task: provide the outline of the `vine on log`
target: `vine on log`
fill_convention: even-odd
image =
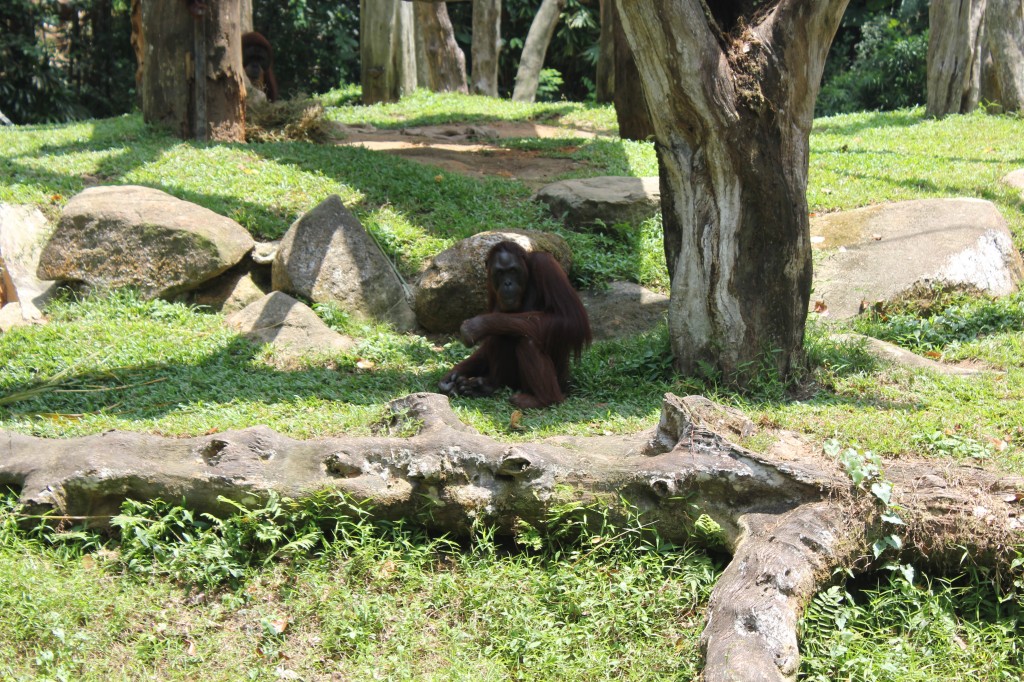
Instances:
[[[868,569],[870,539],[882,532],[877,508],[855,488],[843,469],[795,434],[783,433],[767,454],[754,453],[731,441],[750,434],[754,427],[742,414],[699,397],[666,396],[658,427],[632,436],[560,437],[536,443],[509,445],[487,438],[459,421],[444,396],[420,392],[391,403],[391,417],[376,436],[297,441],[260,427],[181,440],[120,431],[66,440],[44,439],[0,431],[0,484],[19,492],[21,501],[36,511],[54,509],[65,515],[110,518],[126,498],[180,500],[196,511],[229,513],[220,496],[250,505],[266,500],[271,491],[297,499],[327,487],[368,502],[375,517],[393,519],[417,515],[429,504],[429,523],[448,532],[466,533],[478,519],[511,533],[519,520],[540,524],[547,509],[569,490],[583,503],[623,499],[627,505],[612,505],[611,520],[623,523],[637,510],[668,541],[688,540],[694,524],[694,508],[717,522],[732,559],[713,591],[702,646],[705,657],[704,680],[792,680],[798,669],[797,624],[805,604],[830,580],[836,568]],[[907,526],[902,559],[941,569],[955,568],[966,551],[976,562],[1007,571],[1009,549],[1023,540],[1017,511],[1024,496],[1024,479],[963,467],[902,460],[888,465],[885,473]]]

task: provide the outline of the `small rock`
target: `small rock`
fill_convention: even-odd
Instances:
[[[538,190],[533,198],[548,204],[553,215],[571,228],[588,227],[602,223],[609,226],[619,223],[637,224],[660,213],[660,189],[658,177],[635,178],[629,177],[606,176],[573,180],[565,180],[549,184]]]
[[[41,279],[36,275],[42,250],[51,233],[52,229],[44,215],[36,207],[5,204],[0,204],[0,277],[4,303],[19,302],[18,312],[27,320],[37,320],[42,318],[41,308],[56,288],[56,282]]]
[[[227,324],[238,331],[244,337],[257,343],[270,343],[289,357],[348,351],[356,344],[352,338],[337,333],[322,322],[311,308],[282,292],[274,292],[226,318]]]
[[[606,339],[631,336],[651,330],[666,319],[669,303],[669,297],[646,289],[638,284],[627,282],[612,282],[606,290],[587,291],[581,292],[581,299],[588,313],[594,339]]]

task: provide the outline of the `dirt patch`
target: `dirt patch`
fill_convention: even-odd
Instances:
[[[518,180],[535,189],[567,174],[585,167],[587,163],[565,158],[550,158],[537,151],[502,148],[494,144],[497,140],[512,138],[565,138],[567,151],[571,151],[579,141],[596,137],[592,132],[525,122],[497,122],[484,125],[452,125],[415,127],[400,129],[378,129],[371,126],[349,126],[344,128],[345,138],[340,144],[346,146],[358,146],[403,157],[409,160],[474,177],[499,177]]]

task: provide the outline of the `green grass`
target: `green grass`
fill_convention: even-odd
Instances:
[[[708,576],[694,589],[689,571],[707,571],[708,563],[689,555],[637,552],[570,562],[484,543],[461,548],[407,529],[256,566],[243,557],[239,576],[196,597],[169,568],[145,556],[129,569],[123,548],[105,537],[102,551],[81,537],[22,536],[9,530],[0,551],[0,679],[100,679],[157,675],[174,679],[274,679],[278,666],[312,677],[423,679],[580,679],[692,677]],[[50,323],[0,334],[0,428],[56,438],[96,433],[112,428],[184,436],[264,424],[296,438],[368,433],[390,399],[433,388],[444,371],[469,351],[458,342],[395,334],[384,326],[353,323],[331,306],[316,306],[321,318],[359,340],[354,350],[289,362],[239,338],[224,326],[222,316],[178,303],[140,301],[131,291],[57,300],[47,307]],[[832,340],[833,325],[812,320],[806,336],[810,367],[795,389],[767,374],[741,395],[712,380],[673,375],[666,330],[595,345],[584,354],[569,400],[549,410],[527,412],[515,429],[508,397],[452,400],[460,419],[504,441],[639,431],[655,424],[664,392],[699,393],[742,409],[768,430],[749,441],[755,448],[771,445],[770,427],[793,429],[886,456],[915,454],[1020,472],[1024,462],[1024,316],[1020,295],[997,300],[939,294],[936,302],[888,310],[883,318],[858,322],[856,329],[950,361],[974,362],[998,371],[971,377],[948,377],[882,365],[857,345]],[[278,237],[302,213],[337,192],[411,279],[429,256],[483,229],[524,228],[559,232],[571,242],[579,287],[626,278],[663,291],[667,288],[658,219],[593,235],[566,232],[529,199],[532,190],[516,180],[467,178],[362,149],[289,142],[223,146],[183,142],[148,129],[136,115],[67,125],[0,128],[0,201],[38,205],[53,220],[69,198],[90,184],[148,184],[236,219],[261,239]],[[1015,592],[986,593],[983,577],[969,574],[953,584],[919,578],[912,588],[897,581],[824,593],[808,612],[803,675],[810,679],[942,679],[961,669],[981,679],[1018,679],[1022,668]],[[1024,198],[997,181],[1024,164],[1024,118],[971,115],[931,121],[915,110],[838,116],[817,120],[811,139],[809,205],[817,213],[914,198],[967,196],[993,200],[1024,247]],[[612,108],[563,102],[523,106],[486,98],[418,93],[393,105],[350,107],[351,91],[325,96],[330,119],[382,128],[514,120],[584,128],[603,134],[593,140],[510,139],[500,145],[579,161],[573,175],[653,175],[658,171],[652,144],[618,140]]]
[[[123,544],[113,544],[93,535],[16,530],[20,510],[5,499],[0,514],[0,675],[4,679],[61,679],[276,680],[286,670],[310,679],[530,680],[692,679],[697,672],[700,616],[718,571],[709,560],[687,549],[661,547],[633,532],[543,541],[536,551],[509,551],[483,529],[464,547],[399,526],[374,525],[360,519],[355,507],[323,505],[306,510],[274,500],[263,509],[244,510],[215,526],[166,505],[126,505]],[[288,551],[285,542],[317,536],[298,551]],[[268,537],[281,539],[274,555]],[[574,530],[555,521],[551,529]]]

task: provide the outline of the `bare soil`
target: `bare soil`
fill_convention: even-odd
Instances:
[[[414,127],[399,129],[379,129],[372,126],[348,126],[344,128],[345,138],[340,144],[348,146],[359,146],[396,155],[416,162],[435,166],[441,169],[474,177],[492,176],[518,180],[532,187],[537,188],[571,172],[586,166],[585,162],[564,158],[553,158],[532,150],[507,149],[494,144],[497,140],[512,138],[564,138],[566,143],[562,153],[570,153],[578,147],[579,141],[596,137],[594,132],[525,122],[494,122],[483,125],[449,125]]]

